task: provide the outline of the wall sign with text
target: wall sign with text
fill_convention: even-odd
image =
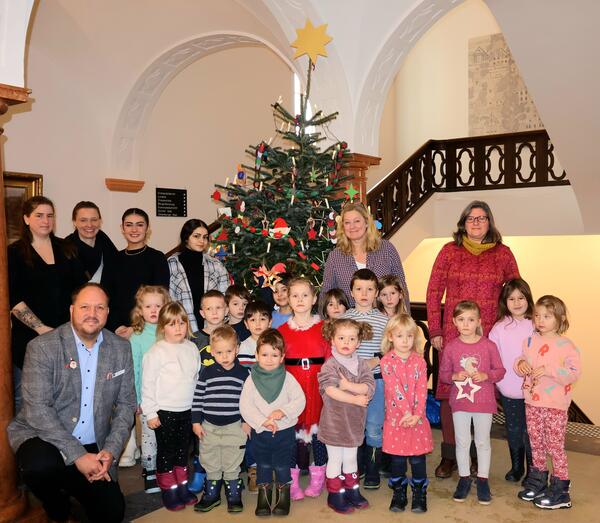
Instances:
[[[160,188],[156,188],[156,216],[161,217],[187,217],[187,190],[183,189]]]

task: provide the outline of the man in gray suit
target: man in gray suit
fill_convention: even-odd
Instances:
[[[69,322],[31,341],[27,346],[22,377],[22,408],[8,427],[8,434],[23,480],[42,502],[49,517],[56,521],[69,521],[69,495],[76,497],[83,506],[90,520],[106,523],[122,521],[125,507],[124,499],[117,481],[115,460],[119,457],[130,432],[136,407],[132,358],[129,342],[104,329],[108,314],[108,296],[99,284],[87,283],[73,294]]]

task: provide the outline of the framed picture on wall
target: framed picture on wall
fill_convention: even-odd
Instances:
[[[38,174],[21,173],[13,172],[3,172],[5,217],[6,219],[7,241],[8,245],[20,237],[20,233],[22,217],[21,215],[23,202],[33,196],[42,195],[43,189],[43,176]]]

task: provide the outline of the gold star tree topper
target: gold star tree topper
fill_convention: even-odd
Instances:
[[[316,64],[318,54],[327,58],[327,54],[325,47],[333,38],[326,34],[327,24],[314,27],[311,21],[307,20],[304,29],[296,29],[297,35],[297,39],[291,43],[292,47],[296,48],[294,59],[306,54],[308,55],[313,64]]]

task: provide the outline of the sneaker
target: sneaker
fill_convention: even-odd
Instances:
[[[478,477],[477,480],[477,496],[479,504],[485,505],[489,505],[491,503],[492,497],[489,485],[488,478],[484,478]]]
[[[152,470],[153,471],[148,471],[144,469],[142,473],[144,480],[144,489],[145,493],[150,494],[157,493],[161,491],[157,483],[156,471]]]
[[[470,491],[472,480],[470,477],[460,477],[460,478],[453,496],[453,500],[457,502],[464,502],[468,495]]]

